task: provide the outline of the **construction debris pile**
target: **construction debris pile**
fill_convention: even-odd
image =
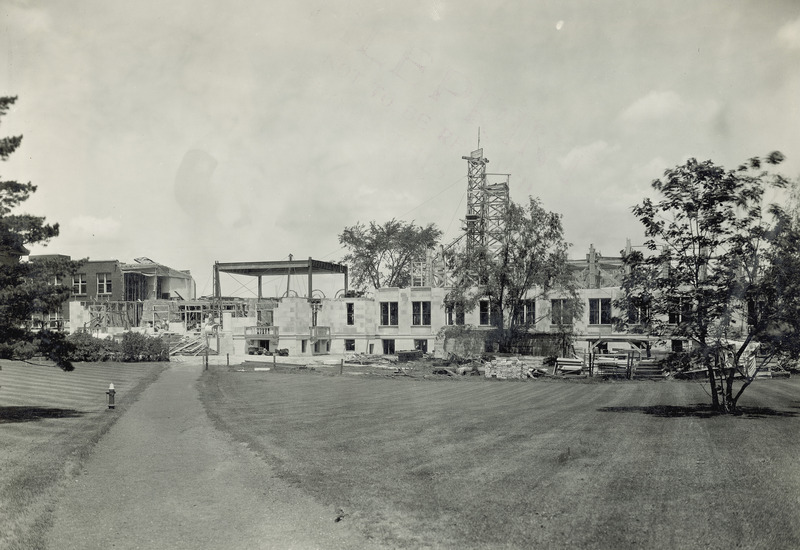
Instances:
[[[484,365],[485,373],[485,378],[510,379],[519,379],[534,378],[542,375],[547,374],[544,364],[544,357],[525,356],[527,357],[498,358],[489,362]]]
[[[180,355],[187,356],[198,356],[203,355],[209,352],[205,338],[197,334],[185,334],[185,335],[170,333],[163,333],[161,336],[162,341],[168,346],[170,356]],[[210,352],[213,354],[216,352]]]
[[[373,365],[392,365],[398,361],[397,356],[385,355],[378,355],[362,353],[354,353],[352,354],[345,355],[344,360],[344,364]]]

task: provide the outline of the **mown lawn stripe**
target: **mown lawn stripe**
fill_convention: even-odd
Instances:
[[[0,360],[0,457],[3,466],[0,470],[0,548],[18,549],[41,548],[59,490],[80,465],[96,442],[135,398],[168,364],[137,364],[133,366],[109,363],[92,364],[78,363],[74,372],[66,373],[56,368]],[[111,379],[120,392],[116,410],[108,412],[105,392]]]
[[[201,381],[208,412],[219,425],[263,454],[288,478],[326,503],[343,508],[366,532],[393,547],[493,548],[508,547],[674,548],[760,546],[759,531],[767,533],[776,548],[800,545],[800,515],[797,508],[798,474],[779,475],[775,472],[792,464],[800,449],[796,396],[800,387],[796,380],[772,380],[752,390],[744,417],[709,416],[704,385],[695,382],[505,381],[467,380],[439,381],[278,373],[239,373],[208,371]],[[775,526],[753,509],[766,503],[780,508]],[[760,468],[763,453],[773,456],[774,469]]]

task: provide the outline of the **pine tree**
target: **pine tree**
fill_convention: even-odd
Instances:
[[[6,181],[0,180],[0,358],[22,360],[37,356],[47,357],[66,372],[74,369],[69,359],[70,347],[63,333],[33,326],[33,316],[58,310],[69,297],[72,277],[82,264],[59,257],[40,258],[35,261],[20,261],[20,257],[28,254],[27,246],[35,244],[46,244],[60,233],[58,224],[46,224],[45,218],[17,212],[19,206],[28,199],[37,188],[29,182]],[[0,139],[0,160],[5,161],[21,145],[22,135]],[[17,97],[0,97],[0,117],[4,116]]]

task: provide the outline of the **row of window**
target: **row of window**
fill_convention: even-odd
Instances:
[[[412,304],[412,325],[417,326],[427,326],[431,325],[431,301],[414,301]],[[384,326],[394,326],[398,325],[398,320],[399,302],[380,302],[380,324]],[[355,325],[355,320],[354,303],[346,303],[346,321],[347,325]]]
[[[612,305],[611,298],[589,298],[588,303],[589,325],[612,325]],[[556,325],[570,325],[573,321],[573,311],[571,302],[566,299],[551,299],[551,324]],[[513,313],[518,325],[536,325],[536,307],[535,300],[522,300]],[[412,326],[431,326],[431,301],[412,301]],[[380,326],[398,326],[399,303],[395,301],[380,302]],[[457,305],[446,306],[445,315],[447,325],[463,325],[465,321],[464,308]],[[489,301],[481,301],[479,307],[479,324],[485,326],[492,325],[492,313]],[[679,324],[687,313],[685,301],[675,311],[669,314],[669,324]],[[647,314],[644,308],[637,308],[629,314],[631,322],[635,323],[643,321]],[[354,303],[346,303],[346,325],[355,325]]]
[[[381,339],[384,354],[395,354],[396,352],[394,339]],[[424,339],[414,339],[414,349],[427,353],[428,351],[428,340]],[[344,345],[345,351],[355,351],[356,348],[355,339],[344,339]]]
[[[97,290],[97,294],[112,294],[112,282],[110,273],[100,273],[96,275]],[[87,276],[84,274],[78,274],[72,278],[72,294],[78,296],[87,294],[88,285]]]
[[[589,324],[611,324],[611,299],[607,298],[589,299]],[[572,308],[569,301],[565,299],[552,299],[551,304],[551,324],[571,324],[573,316]],[[522,300],[513,313],[518,324],[523,325],[534,325],[536,321],[536,309],[535,300]],[[412,326],[427,326],[431,324],[431,301],[413,301],[412,306]],[[380,326],[394,326],[398,325],[399,302],[380,302]],[[447,325],[455,325],[464,324],[465,317],[463,308],[456,305],[446,306],[445,316]],[[489,301],[481,301],[479,305],[479,325],[492,325],[492,313]],[[346,321],[348,325],[355,325],[354,303],[346,303]]]

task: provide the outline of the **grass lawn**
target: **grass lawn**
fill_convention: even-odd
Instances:
[[[26,549],[43,548],[44,535],[49,525],[58,489],[75,475],[93,446],[143,389],[158,376],[168,363],[123,364],[119,363],[77,363],[75,371],[67,373],[57,368],[0,360],[0,492],[0,549]],[[109,383],[114,383],[116,391],[116,410],[108,410],[106,393]]]
[[[710,414],[705,386],[698,382],[496,381],[472,378],[437,381],[375,376],[336,376],[317,373],[238,372],[220,367],[203,373],[200,394],[217,425],[265,456],[285,478],[346,515],[342,521],[352,522],[377,542],[396,548],[800,548],[800,381],[793,379],[758,380],[740,400],[744,414],[735,418]]]

